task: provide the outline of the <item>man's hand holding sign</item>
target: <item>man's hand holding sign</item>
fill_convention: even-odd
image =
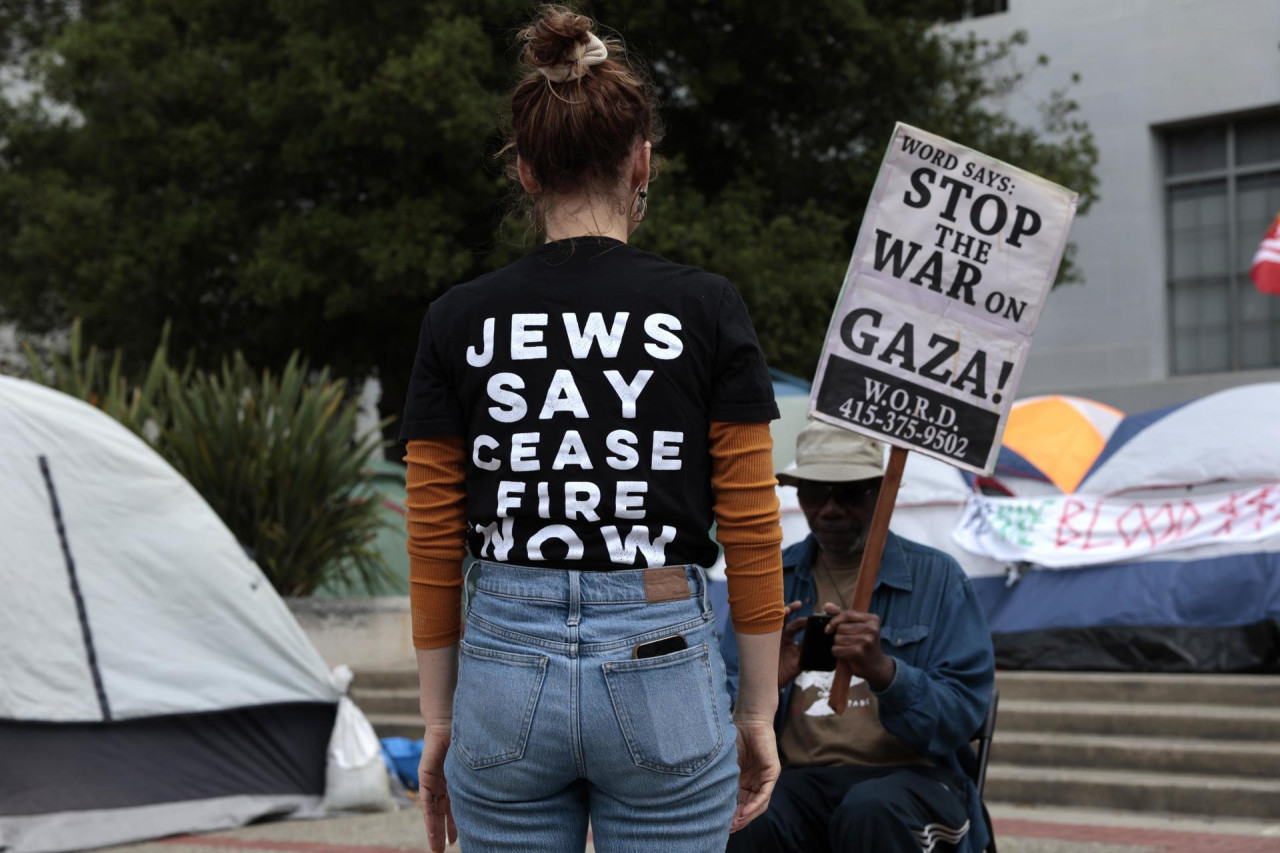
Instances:
[[[1042,306],[1058,270],[1078,195],[1017,168],[915,128],[898,124],[882,165],[828,332],[810,402],[812,418],[886,441],[893,446],[868,533],[852,602],[829,622],[837,670],[829,701],[837,715],[846,709],[850,678],[855,673],[874,686],[892,676],[892,659],[880,651],[878,620],[868,609],[908,448],[914,449],[978,474],[993,470],[1002,435]]]

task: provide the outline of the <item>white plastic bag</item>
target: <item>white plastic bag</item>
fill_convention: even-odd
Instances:
[[[380,742],[371,724],[355,703],[345,695],[353,677],[350,669],[344,665],[336,667],[331,673],[330,680],[335,689],[344,694],[340,698],[327,754],[325,795],[323,805],[326,810],[366,810],[379,811],[394,810],[395,804],[390,789],[387,769],[382,758]]]

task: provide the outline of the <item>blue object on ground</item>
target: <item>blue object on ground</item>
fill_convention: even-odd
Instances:
[[[413,740],[401,737],[387,737],[381,739],[383,758],[389,769],[407,789],[415,791],[418,789],[418,769],[423,748],[423,740]]]

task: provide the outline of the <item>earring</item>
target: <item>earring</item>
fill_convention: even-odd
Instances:
[[[630,217],[632,221],[638,223],[642,221],[645,215],[647,207],[647,190],[640,187],[637,191],[637,198],[634,209]]]

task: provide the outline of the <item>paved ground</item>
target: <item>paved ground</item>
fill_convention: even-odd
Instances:
[[[1231,820],[1201,820],[1109,812],[1006,806],[992,808],[1000,853],[1218,853],[1280,853],[1280,816],[1272,823]],[[165,839],[151,843],[111,849],[112,853],[333,853],[383,853],[425,849],[425,832],[415,809],[406,809],[392,813],[266,824],[207,835]]]

